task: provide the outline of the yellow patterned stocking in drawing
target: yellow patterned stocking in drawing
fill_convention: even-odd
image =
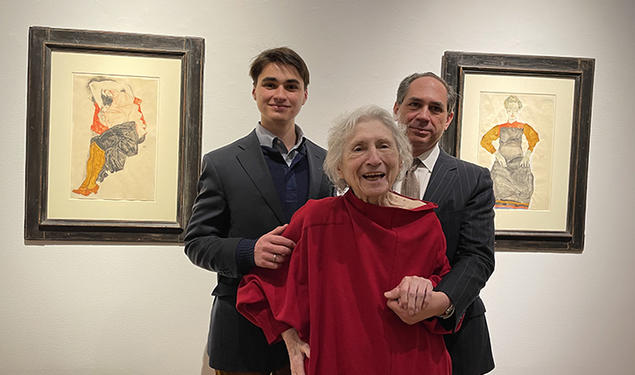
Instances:
[[[86,169],[86,178],[80,186],[79,188],[73,190],[74,193],[86,196],[92,193],[97,193],[99,186],[96,182],[100,172],[105,163],[105,153],[95,142],[91,142]]]

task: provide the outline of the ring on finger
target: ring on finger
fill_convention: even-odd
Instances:
[[[276,262],[278,254],[274,254],[273,257],[273,263],[278,263]]]

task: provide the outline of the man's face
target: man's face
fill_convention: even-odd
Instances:
[[[257,80],[252,91],[252,95],[256,101],[259,110],[261,114],[261,124],[266,128],[293,125],[296,117],[302,106],[307,101],[308,93],[300,76],[297,70],[292,66],[270,63],[262,71]]]
[[[447,91],[442,83],[432,77],[421,77],[412,82],[401,104],[394,103],[394,112],[399,123],[407,127],[407,134],[410,141],[413,146],[413,155],[417,156],[431,149],[436,145],[453,118],[453,113],[447,113]]]

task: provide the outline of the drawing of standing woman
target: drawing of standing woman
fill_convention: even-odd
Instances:
[[[523,209],[528,209],[534,189],[534,176],[531,170],[531,155],[540,139],[538,133],[528,124],[518,121],[522,103],[518,97],[511,95],[505,99],[504,104],[507,114],[507,122],[493,127],[482,137],[480,145],[495,157],[491,170],[491,175],[493,180],[496,208]],[[523,152],[523,135],[527,142],[527,147]],[[493,143],[496,139],[499,143],[497,150]]]

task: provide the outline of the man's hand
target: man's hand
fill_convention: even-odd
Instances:
[[[259,238],[255,244],[254,253],[254,259],[256,266],[264,268],[275,269],[279,268],[282,263],[286,262],[293,249],[295,246],[295,242],[281,235],[287,227],[286,223],[285,225],[279,226]]]
[[[406,310],[410,316],[413,316],[421,311],[426,301],[426,297],[428,293],[432,292],[433,288],[432,283],[426,278],[415,276],[405,276],[396,287],[391,290],[384,293],[385,297],[390,300],[396,300],[402,310]]]
[[[294,328],[290,328],[282,333],[281,335],[286,345],[290,361],[291,375],[305,375],[304,366],[304,358],[310,358],[310,349],[309,344],[300,339],[297,332]]]

